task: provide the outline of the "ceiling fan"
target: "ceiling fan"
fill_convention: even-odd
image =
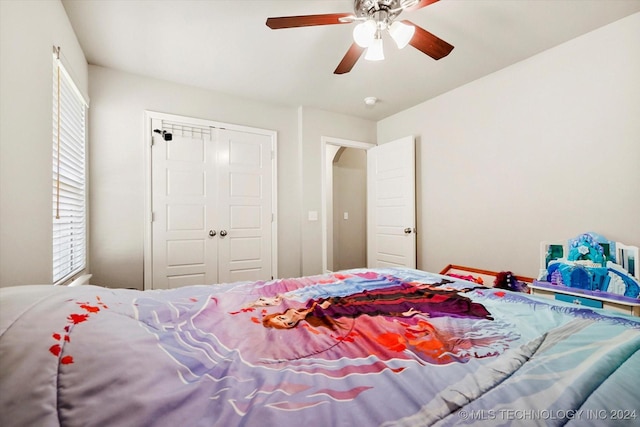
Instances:
[[[382,47],[382,33],[387,30],[400,49],[408,44],[437,60],[447,56],[455,47],[407,20],[395,20],[404,11],[413,11],[427,6],[440,0],[354,0],[354,14],[345,13],[276,17],[267,18],[266,25],[272,29],[277,29],[324,25],[359,23],[354,29],[353,33],[354,41],[333,74],[341,74],[348,73],[366,49],[365,59],[372,60],[384,59]]]

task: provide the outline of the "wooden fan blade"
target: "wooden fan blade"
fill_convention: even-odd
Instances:
[[[363,53],[365,49],[354,42],[350,47],[345,55],[335,70],[333,74],[344,74],[350,72],[353,67]]]
[[[273,17],[267,19],[266,25],[272,29],[278,29],[311,26],[341,24],[352,23],[348,18],[353,18],[353,15],[348,13],[335,13],[333,14],[307,15],[301,16]]]
[[[420,0],[416,5],[403,9],[406,11],[413,11],[422,8],[439,1],[440,0]]]
[[[420,27],[407,20],[402,20],[404,24],[410,25],[415,27],[415,32],[409,43],[410,45],[426,54],[436,60],[440,59],[448,55],[453,50],[454,46],[441,39]]]

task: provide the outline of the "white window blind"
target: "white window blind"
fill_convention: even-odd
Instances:
[[[53,75],[53,154],[52,172],[53,190],[53,283],[60,283],[79,271],[85,268],[87,240],[86,233],[86,152],[85,141],[86,119],[86,103],[59,59],[54,58]]]

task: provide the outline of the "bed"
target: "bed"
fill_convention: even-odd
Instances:
[[[355,269],[310,277],[187,287],[171,290],[143,291],[104,288],[90,285],[73,287],[25,286],[0,289],[0,426],[373,426],[524,425],[639,425],[640,319],[619,313],[576,306],[507,290],[485,287],[469,281],[413,269]]]

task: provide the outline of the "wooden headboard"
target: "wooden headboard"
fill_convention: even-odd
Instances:
[[[481,278],[485,286],[493,286],[495,280],[499,272],[453,264],[449,264],[439,273],[445,275],[451,274],[464,275],[469,275]],[[518,281],[530,284],[535,280],[534,278],[525,276],[513,275]]]

